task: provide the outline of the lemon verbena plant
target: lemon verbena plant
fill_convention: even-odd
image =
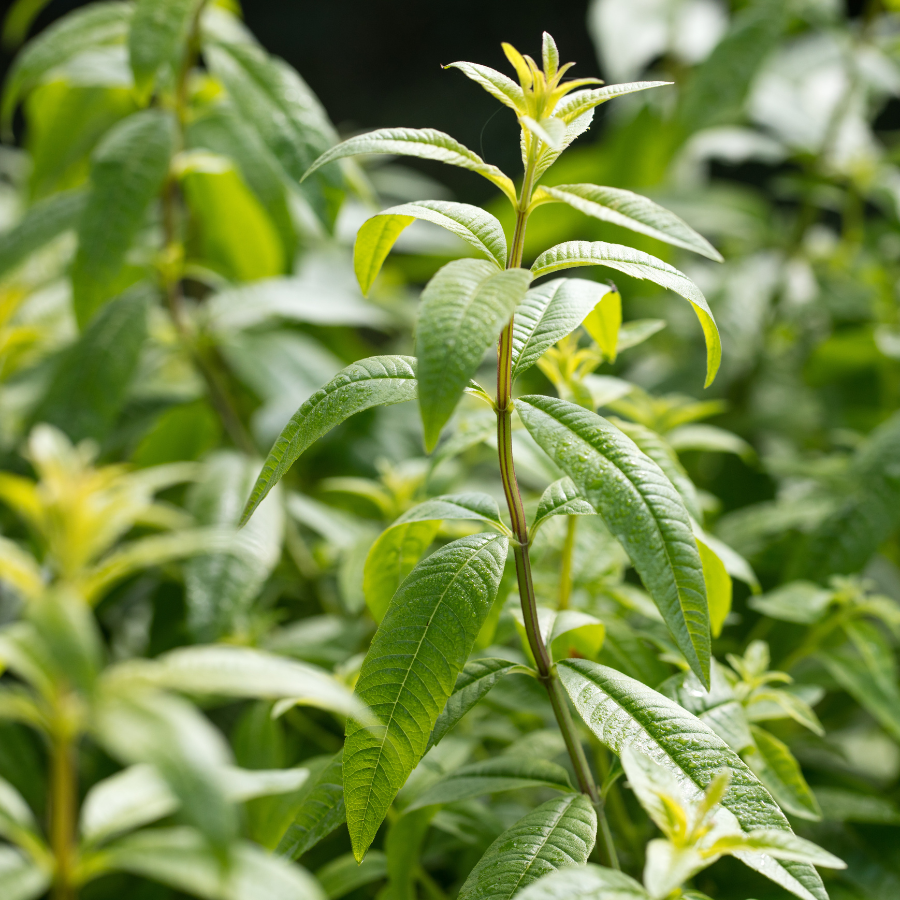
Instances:
[[[718,259],[718,252],[686,223],[649,199],[623,189],[587,184],[541,186],[541,178],[572,142],[589,128],[596,107],[621,95],[665,86],[661,81],[604,86],[595,79],[563,80],[571,64],[561,65],[554,39],[544,33],[541,65],[504,44],[517,81],[481,64],[452,64],[513,112],[521,128],[522,179],[518,183],[443,132],[429,129],[383,129],[351,138],[323,153],[304,178],[345,157],[369,154],[407,155],[463,167],[489,180],[513,206],[516,224],[509,236],[495,217],[477,206],[447,201],[416,201],[389,208],[368,219],[358,232],[353,263],[363,292],[367,294],[399,235],[418,218],[442,226],[467,242],[476,255],[445,264],[423,289],[415,333],[416,356],[373,356],[348,366],[299,408],[271,450],[244,512],[244,522],[300,455],[329,430],[360,410],[418,399],[426,451],[434,451],[465,392],[485,400],[496,414],[496,439],[505,515],[491,495],[475,492],[438,496],[408,510],[375,541],[365,566],[366,601],[380,625],[359,672],[355,693],[374,715],[375,724],[349,717],[344,748],[318,780],[318,808],[311,801],[282,842],[282,850],[299,856],[346,817],[354,855],[361,863],[385,818],[392,819],[391,840],[408,842],[411,853],[438,804],[500,789],[504,778],[549,786],[559,792],[497,837],[471,872],[459,892],[462,899],[530,896],[669,898],[700,895],[683,887],[692,875],[724,854],[735,853],[746,864],[802,898],[827,898],[815,865],[841,867],[841,861],[793,834],[787,818],[754,773],[694,712],[631,677],[593,661],[585,650],[603,623],[568,606],[564,589],[553,606],[536,594],[529,551],[537,531],[553,516],[568,516],[570,537],[578,515],[598,515],[627,554],[668,629],[669,656],[696,680],[701,695],[716,687],[709,646],[731,599],[721,597],[726,551],[702,531],[696,501],[668,460],[634,426],[601,418],[576,390],[592,363],[569,337],[583,324],[596,343],[593,360],[616,357],[622,303],[616,287],[593,280],[548,276],[574,267],[599,266],[653,282],[689,300],[706,337],[708,385],[718,369],[722,349],[714,319],[701,290],[679,270],[644,252],[613,243],[570,241],[548,248],[525,267],[525,236],[530,216],[539,205],[562,203],[609,223]],[[422,758],[506,673],[529,672],[546,690],[577,781],[573,789],[564,770],[522,758],[487,760],[395,806],[395,799]],[[643,885],[617,873],[617,839],[604,812],[604,795],[622,768],[611,766],[600,784],[585,754],[585,727],[622,761],[636,795],[667,837],[650,845]],[[526,663],[492,657],[468,659],[496,601],[510,552],[513,556]],[[530,522],[517,484],[513,434],[516,418],[562,476],[547,487]],[[543,367],[570,398],[514,394],[515,381],[546,356]],[[439,522],[456,519],[473,521],[478,528],[427,555]],[[489,350],[496,347],[497,373],[493,392],[473,381]],[[540,877],[576,865],[562,886]],[[582,868],[595,851],[606,868]]]

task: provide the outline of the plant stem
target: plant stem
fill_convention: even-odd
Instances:
[[[611,866],[618,867],[618,862],[603,810],[603,803],[572,718],[563,688],[554,670],[551,657],[541,635],[530,561],[527,522],[515,471],[512,444],[512,356],[514,317],[512,317],[500,336],[498,348],[497,390],[498,454],[501,477],[513,533],[513,547],[520,599],[528,642],[540,678],[546,689],[573,766],[580,790],[590,798],[601,822],[601,833]],[[532,140],[517,210],[515,231],[507,262],[507,269],[521,267],[531,194],[534,188],[537,139]]]
[[[50,843],[56,867],[52,895],[53,900],[74,900],[76,894],[73,882],[73,873],[75,857],[76,779],[75,748],[68,735],[58,734],[52,738],[51,759],[51,790],[49,823]]]
[[[558,610],[564,610],[569,608],[572,585],[572,565],[578,517],[571,515],[567,517],[567,530],[562,552],[559,591]]]

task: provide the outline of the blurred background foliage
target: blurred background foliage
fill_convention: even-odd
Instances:
[[[518,170],[514,120],[442,63],[467,58],[502,68],[501,39],[533,51],[546,28],[583,77],[672,80],[674,86],[611,103],[543,183],[593,182],[640,190],[681,215],[720,249],[725,264],[702,261],[647,237],[635,245],[685,270],[706,292],[723,336],[723,368],[711,389],[701,391],[705,354],[694,316],[647,283],[617,277],[626,319],[615,357],[583,334],[529,373],[522,391],[559,392],[650,431],[678,476],[693,481],[702,523],[736,581],[715,654],[732,662],[724,690],[741,707],[739,750],[806,834],[850,863],[827,883],[835,900],[892,900],[900,895],[900,701],[894,652],[900,629],[900,146],[900,18],[891,2],[656,0],[455,4],[248,3],[243,16],[233,0],[191,6],[168,40],[130,3],[69,4],[19,0],[7,10],[0,174],[0,611],[0,836],[0,895],[38,898],[61,873],[88,898],[352,896],[451,896],[490,841],[528,808],[517,796],[449,804],[411,835],[392,831],[357,871],[343,828],[310,849],[296,835],[310,784],[342,743],[341,716],[375,621],[367,608],[366,555],[384,528],[416,502],[452,490],[499,490],[490,469],[493,416],[467,399],[454,437],[426,459],[411,404],[362,413],[308,451],[243,532],[233,530],[263,455],[295,409],[346,364],[373,353],[409,353],[418,287],[465,246],[423,222],[404,233],[368,301],[361,298],[350,263],[354,230],[375,209],[428,196],[484,203],[508,226],[509,213],[467,174],[404,161],[327,168],[300,187],[299,176],[341,134],[390,124],[442,128],[512,174]],[[601,620],[606,634],[584,651],[654,686],[676,674],[681,661],[622,554],[594,516],[580,524],[565,602]],[[421,764],[400,802],[408,805],[441,774],[498,751],[564,759],[545,698],[531,681],[511,677]],[[533,215],[527,250],[577,238],[620,242],[618,228],[554,205]],[[718,900],[788,896],[725,859],[702,875],[698,887]],[[650,832],[628,790],[610,791],[610,817],[629,839],[622,856],[636,870]],[[535,545],[537,591],[556,603],[565,523],[547,523]],[[503,591],[478,646],[514,659],[516,622]],[[558,472],[520,432],[516,461],[533,501]],[[466,522],[420,527],[422,548],[466,533]],[[390,856],[412,840],[421,861],[401,878]]]

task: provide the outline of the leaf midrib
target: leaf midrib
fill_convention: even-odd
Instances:
[[[513,897],[518,892],[519,886],[532,867],[554,832],[559,823],[575,801],[575,798],[565,800],[566,804],[564,809],[560,810],[555,820],[548,830],[546,834],[538,847],[532,855],[531,859],[525,869],[523,870],[512,889],[507,895],[507,897]]]
[[[464,570],[495,540],[502,535],[492,536],[467,558],[463,564],[455,573],[443,592],[429,617],[403,678],[392,706],[390,715],[385,722],[384,732],[378,748],[378,754],[374,763],[373,772],[378,772],[385,743],[389,733],[390,726],[393,721],[396,708],[429,629],[435,616],[443,603],[448,592]],[[369,811],[375,779],[374,775],[370,781],[362,814],[364,821]]]

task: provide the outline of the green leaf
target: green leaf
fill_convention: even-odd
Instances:
[[[39,827],[27,802],[13,785],[0,776],[0,834],[9,841],[27,850],[38,859],[45,855],[49,857],[49,852],[39,834]]]
[[[731,610],[732,602],[732,580],[722,561],[712,548],[702,540],[697,537],[697,545],[703,567],[703,574],[706,587],[709,613],[711,637],[716,638],[720,636],[723,626]]]
[[[546,200],[562,202],[590,216],[692,251],[719,262],[723,261],[721,254],[679,217],[645,197],[627,190],[586,184],[547,186],[538,187],[533,199],[538,202]]]
[[[429,743],[429,747],[438,744],[443,738],[491,689],[503,676],[516,672],[529,671],[515,663],[496,658],[482,658],[468,661],[458,677],[452,693],[436,722]]]
[[[552,116],[543,118],[539,121],[527,115],[520,115],[519,120],[521,125],[535,137],[554,151],[560,152],[566,147],[567,125],[560,119]]]
[[[743,751],[742,758],[764,784],[781,807],[789,813],[808,820],[819,821],[823,817],[817,801],[806,781],[799,764],[785,744],[767,731],[756,726],[750,726],[754,743]]]
[[[459,900],[509,900],[520,890],[552,871],[585,864],[596,840],[596,814],[587,797],[581,794],[556,798],[546,802],[525,816],[495,840],[479,861],[460,890]]]
[[[696,521],[703,518],[696,489],[674,451],[669,447],[666,440],[653,430],[639,423],[632,422],[611,416],[608,420],[632,440],[640,450],[657,464],[678,492],[687,510]]]
[[[384,852],[372,850],[359,865],[351,853],[344,854],[329,862],[315,873],[316,877],[329,900],[337,900],[349,893],[374,882],[384,879],[387,875],[387,858]]]
[[[89,49],[125,43],[134,8],[131,3],[117,2],[92,3],[72,12],[55,22],[29,43],[16,58],[7,77],[0,109],[0,125],[7,139],[12,140],[10,130],[14,111],[21,98],[41,81],[47,73]]]
[[[431,545],[440,527],[440,521],[435,519],[397,524],[385,530],[372,545],[366,557],[363,578],[363,590],[367,606],[376,622],[381,622],[396,591]]]
[[[535,260],[531,270],[535,278],[567,268],[589,265],[600,265],[615,269],[635,278],[649,280],[684,297],[690,301],[703,329],[707,347],[707,376],[705,386],[712,384],[721,360],[721,343],[717,327],[706,300],[699,288],[678,270],[648,254],[620,245],[601,242],[572,241],[557,245],[544,252]]]
[[[314,879],[302,869],[282,859],[272,856],[254,844],[242,841],[234,844],[230,851],[227,863],[209,846],[200,833],[190,828],[177,827],[143,831],[126,837],[107,847],[102,858],[106,867],[144,877],[208,900],[324,900],[324,894]]]
[[[105,137],[92,157],[90,194],[78,229],[79,246],[72,268],[73,303],[79,324],[82,328],[110,296],[132,241],[143,224],[149,207],[162,189],[175,145],[176,126],[171,114],[157,110],[148,110],[130,116],[114,127]]]
[[[443,68],[456,68],[463,72],[466,76],[480,85],[490,94],[502,103],[518,113],[524,113],[527,108],[524,93],[520,85],[501,73],[489,67],[480,64],[458,61],[447,65]]]
[[[346,817],[342,772],[343,750],[322,765],[318,774],[314,774],[305,784],[294,819],[282,838],[276,850],[278,855],[298,859],[342,824]]]
[[[669,443],[677,452],[690,451],[725,452],[735,454],[746,460],[754,459],[755,452],[751,445],[738,436],[721,428],[705,424],[693,424],[680,426],[668,432],[666,436]]]
[[[387,859],[388,884],[382,894],[382,900],[417,900],[416,884],[421,868],[420,861],[426,834],[435,813],[435,809],[422,809],[417,811],[404,813],[391,824],[385,839],[385,848]]]
[[[40,565],[33,555],[13,541],[0,536],[0,581],[12,586],[17,592],[27,599],[38,595],[44,590],[44,578]]]
[[[304,175],[304,179],[328,163],[341,158],[366,154],[385,154],[415,157],[434,160],[457,166],[478,173],[497,186],[512,203],[516,204],[516,192],[512,181],[497,167],[487,164],[476,154],[443,132],[433,129],[392,128],[374,131],[348,139],[322,154]]]
[[[305,450],[326,433],[355,413],[375,406],[388,405],[415,399],[417,390],[415,359],[403,356],[377,356],[361,360],[347,367],[303,404],[284,428],[268,456],[245,507],[240,524],[245,524],[263,499]]]
[[[466,204],[444,201],[416,201],[387,209],[367,220],[359,229],[354,250],[354,268],[363,294],[367,295],[387,256],[401,233],[416,219],[428,221],[449,230],[467,243],[480,255],[496,263],[500,269],[505,268],[507,253],[506,239],[500,222],[493,216],[477,207]]]
[[[526,269],[514,269],[498,272],[495,265],[482,260],[462,259],[446,264],[430,281],[423,292],[416,331],[416,350],[419,378],[419,404],[423,423],[426,450],[430,452],[436,445],[442,429],[454,411],[468,382],[475,374],[488,348],[494,343],[526,292],[532,276]]]
[[[482,520],[505,532],[505,527],[501,522],[496,500],[485,494],[470,492],[433,498],[408,510],[381,534],[370,549],[365,562],[363,586],[367,606],[377,622],[381,621],[395,592],[434,540],[443,519]]]
[[[51,873],[40,868],[14,848],[0,845],[0,892],[5,900],[35,900],[45,894],[51,882]]]
[[[80,338],[63,352],[58,362],[48,389],[33,413],[33,422],[45,422],[60,428],[75,442],[88,438],[101,441],[107,438],[124,407],[148,332],[148,311],[152,294],[145,286],[137,286],[106,305],[88,324]]]
[[[0,36],[0,44],[7,50],[12,50],[18,47],[27,39],[28,33],[35,19],[48,4],[49,0],[13,0],[8,9]]]
[[[832,573],[854,573],[862,570],[871,557],[900,523],[900,413],[896,413],[876,428],[852,460],[848,477],[852,490],[850,496],[803,541],[798,541],[799,551],[791,567],[792,575],[820,581]]]
[[[881,635],[874,626],[866,627],[868,623],[859,622],[844,626],[850,635],[859,638],[854,641],[855,651],[848,648],[823,651],[817,656],[837,683],[875,718],[888,734],[896,741],[900,741],[900,693],[893,668],[892,652]]]
[[[259,135],[281,167],[287,179],[298,182],[316,158],[335,142],[337,135],[317,98],[296,71],[283,61],[268,55],[260,46],[250,43],[223,43],[212,40],[204,45],[204,56],[213,74],[222,81],[242,120]],[[343,179],[340,172],[333,168],[320,173],[306,188],[311,201],[321,217],[328,222],[333,221],[342,195]]]
[[[450,803],[505,791],[531,787],[548,787],[568,793],[573,791],[568,774],[565,769],[555,763],[526,757],[509,756],[497,758],[464,766],[435,783],[420,795],[408,809],[412,810],[431,805]]]
[[[241,176],[257,197],[278,231],[281,239],[285,260],[292,260],[296,251],[297,237],[289,205],[288,192],[279,163],[271,153],[257,132],[247,124],[229,104],[219,104],[211,110],[189,122],[185,130],[185,144],[188,149],[204,149],[231,158],[239,168]]]
[[[233,281],[251,281],[285,274],[288,262],[280,234],[260,201],[249,188],[231,160],[205,151],[189,151],[178,158],[177,170],[196,232],[196,243],[202,263]]]
[[[598,346],[608,361],[615,362],[618,350],[618,342],[622,324],[621,296],[617,290],[612,288],[585,318],[582,324],[585,329]]]
[[[843,821],[890,825],[900,825],[900,809],[890,800],[882,796],[875,796],[835,787],[823,786],[815,789],[815,797],[822,810],[823,818],[827,821]]]
[[[508,547],[507,537],[495,534],[478,534],[455,541],[420,562],[395,594],[367,655],[356,688],[356,695],[382,723],[370,729],[353,720],[348,721],[344,760],[345,799],[354,854],[360,861],[371,843],[395,795],[426,750],[430,734],[453,689],[497,593]]]
[[[338,714],[352,715],[367,721],[366,710],[343,684],[322,669],[251,648],[225,645],[208,645],[181,648],[167,653],[153,660],[136,660],[123,663],[116,667],[117,677],[127,682],[132,679],[142,683],[190,694],[272,699],[289,699],[296,703],[318,707]]]
[[[133,765],[93,785],[86,795],[81,810],[79,827],[83,841],[94,844],[107,840],[117,833],[129,831],[170,815],[178,809],[179,803],[165,780],[152,765]]]
[[[531,884],[516,895],[518,900],[651,900],[642,885],[624,873],[588,863],[583,866],[564,868],[546,875]]]
[[[608,286],[584,279],[572,278],[559,278],[528,290],[515,312],[512,354],[512,379],[516,378],[536,363],[549,348],[574,330],[611,290]]]
[[[72,190],[48,197],[28,209],[20,221],[3,233],[3,241],[0,247],[0,279],[23,262],[32,254],[63,233],[76,227],[85,207],[86,195],[83,190]]]
[[[171,85],[178,76],[188,49],[187,45],[192,23],[200,4],[199,0],[137,0],[129,36],[129,53],[136,91],[144,103],[151,97],[159,73]]]
[[[247,633],[250,629],[251,605],[281,557],[284,527],[284,510],[278,490],[261,504],[254,518],[235,537],[236,552],[221,553],[194,557],[184,565],[185,593],[188,626],[197,640],[210,642],[231,634]],[[203,476],[189,492],[188,508],[199,525],[224,527],[236,526],[245,499],[254,481],[257,465],[236,452],[219,451],[206,459]]]
[[[661,86],[669,86],[672,82],[651,82],[644,81],[605,86],[600,88],[578,91],[570,94],[563,98],[554,110],[554,115],[566,122],[571,123],[597,106],[611,99],[631,93]]]
[[[601,742],[619,754],[626,746],[641,751],[700,791],[705,789],[724,765],[732,772],[731,785],[722,800],[722,806],[733,815],[742,832],[747,833],[760,829],[774,829],[791,833],[789,823],[768,793],[738,756],[706,725],[672,701],[642,684],[612,669],[584,660],[566,660],[558,664],[559,675],[578,713]],[[828,900],[818,872],[808,864],[775,860],[767,856],[754,854],[742,857],[743,862],[805,900]]]
[[[566,477],[550,484],[545,490],[541,497],[530,532],[532,536],[536,530],[550,518],[557,515],[592,515],[596,512],[592,505],[580,495],[576,486],[572,479]]]
[[[701,562],[688,514],[681,499],[661,469],[624,434],[598,415],[566,401],[540,396],[527,396],[516,401],[517,412],[535,441],[568,475],[624,547],[665,620],[681,652],[704,684],[708,684],[710,659],[709,617]]]

